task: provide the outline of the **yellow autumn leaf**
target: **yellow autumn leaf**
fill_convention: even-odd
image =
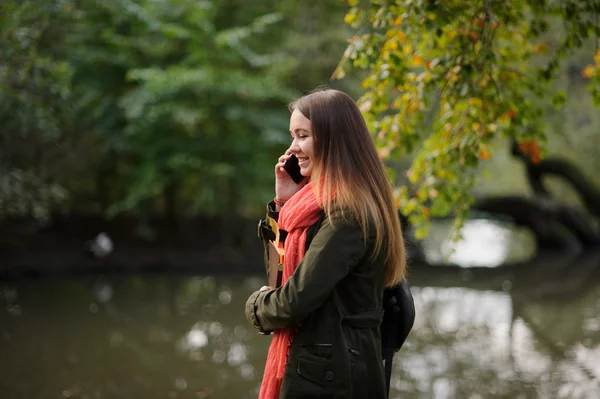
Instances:
[[[415,231],[415,237],[417,240],[421,240],[425,238],[427,235],[427,231],[422,228],[417,228]]]
[[[582,72],[582,76],[585,78],[589,78],[593,77],[595,73],[595,70],[594,66],[590,65],[589,65],[585,67]]]
[[[478,157],[482,160],[487,160],[490,158],[490,154],[486,147],[483,145],[481,145],[479,149]]]
[[[350,24],[355,21],[356,17],[356,14],[352,13],[347,13],[344,19],[344,21],[346,24]]]
[[[468,100],[468,104],[473,107],[481,107],[482,103],[482,100],[478,98],[471,98]]]
[[[345,76],[345,72],[342,67],[338,67],[334,72],[332,75],[332,78],[335,79],[343,79]]]
[[[413,63],[418,66],[421,65],[422,61],[422,57],[416,54],[414,55],[413,56]]]
[[[406,114],[409,115],[414,114],[418,109],[418,104],[415,104],[417,103],[411,101],[411,102],[408,103],[406,107]]]

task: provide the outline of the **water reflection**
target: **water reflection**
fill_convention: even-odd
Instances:
[[[431,264],[444,264],[448,263],[466,267],[478,266],[487,267],[496,267],[502,264],[529,261],[536,255],[536,239],[530,230],[501,220],[485,219],[468,219],[461,230],[462,239],[458,241],[452,239],[452,220],[438,220],[433,223],[431,233],[422,243],[423,254],[427,262]]]
[[[591,398],[599,392],[600,365],[597,361],[600,350],[600,334],[583,330],[582,324],[577,323],[586,312],[593,321],[600,310],[600,287],[572,304],[549,303],[541,304],[515,303],[508,293],[459,288],[415,288],[414,293],[418,311],[415,330],[396,362],[396,375],[392,397],[403,398],[431,397],[436,398]],[[571,315],[558,320],[527,317],[532,313],[549,316],[558,310],[568,308]],[[581,340],[566,345],[567,336],[559,334],[558,324],[568,331],[579,331]]]
[[[41,397],[94,397],[227,398],[254,398],[260,382],[255,367],[262,362],[268,341],[256,337],[247,327],[243,311],[245,300],[255,286],[250,279],[235,278],[220,280],[211,277],[197,278],[140,277],[136,278],[96,279],[92,281],[35,281],[5,284],[0,299],[3,310],[0,314],[0,361],[1,369],[0,398]],[[18,305],[24,310],[18,316],[12,309]]]
[[[0,398],[66,397],[111,398],[256,398],[270,339],[250,329],[243,314],[244,304],[248,295],[263,284],[263,277],[121,277],[80,280],[27,281],[0,284]],[[599,393],[600,361],[600,254],[590,257],[543,260],[519,268],[477,269],[412,267],[411,276],[418,315],[414,329],[406,345],[396,358],[391,398],[590,398]]]

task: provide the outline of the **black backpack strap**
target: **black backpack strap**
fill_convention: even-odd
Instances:
[[[381,333],[382,354],[384,361],[386,384],[389,397],[389,392],[393,360],[394,353],[401,348],[413,326],[415,318],[415,310],[413,298],[406,280],[404,280],[396,286],[384,290],[383,298],[384,316],[380,329]]]
[[[388,349],[383,353],[384,365],[385,377],[387,397],[389,397],[390,387],[390,383],[391,379],[392,369],[394,353],[395,353],[393,349]]]

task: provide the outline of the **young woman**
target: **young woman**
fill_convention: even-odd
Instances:
[[[382,317],[382,295],[384,286],[393,286],[403,279],[405,274],[405,256],[404,243],[390,185],[363,118],[356,104],[348,95],[335,89],[317,90],[291,104],[290,132],[292,139],[290,147],[275,166],[276,197],[268,206],[268,215],[277,221],[278,228],[286,232],[282,285],[276,288],[264,287],[250,296],[246,306],[246,315],[250,322],[263,333],[275,332],[268,354],[259,399],[292,398],[383,398],[387,396],[384,379],[379,328]],[[298,159],[304,181],[296,185],[282,166],[293,153]]]

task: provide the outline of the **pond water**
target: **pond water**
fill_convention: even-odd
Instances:
[[[111,276],[80,279],[26,280],[0,283],[0,398],[232,398],[256,398],[270,337],[259,335],[248,326],[243,311],[248,295],[263,284],[263,276],[147,276]],[[412,266],[411,278],[417,311],[416,324],[405,346],[395,357],[391,398],[598,398],[600,391],[600,254],[571,258],[556,258],[511,269],[488,269],[439,268]]]

